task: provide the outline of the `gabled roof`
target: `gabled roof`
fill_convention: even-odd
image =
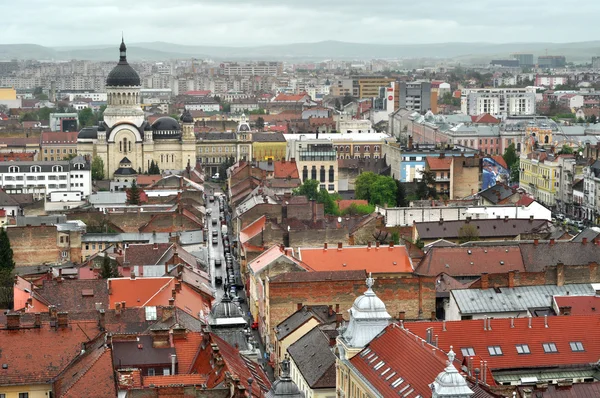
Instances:
[[[279,93],[273,100],[272,98],[272,102],[299,102],[303,100],[307,97],[307,94],[305,93],[294,95],[285,94],[283,93]]]
[[[309,269],[302,262],[292,256],[287,255],[284,249],[279,245],[274,245],[254,259],[253,261],[248,264],[248,269],[255,275],[261,272],[273,262],[281,257],[285,257],[285,259],[291,263],[295,263],[299,269]]]
[[[452,157],[446,157],[442,158],[436,157],[426,157],[426,162],[429,167],[430,170],[450,170],[452,162]]]
[[[438,346],[446,352],[452,344],[459,360],[464,359],[461,349],[469,347],[474,350],[475,355],[488,362],[489,369],[535,368],[547,366],[572,365],[585,365],[596,362],[600,356],[600,339],[590,330],[597,330],[600,326],[600,314],[590,316],[558,316],[523,318],[495,318],[488,321],[492,327],[484,329],[483,320],[472,320],[437,322],[423,322],[405,323],[405,327],[422,338],[426,338],[428,328],[432,328],[434,336],[438,337]],[[518,354],[516,344],[527,344],[531,354]],[[503,355],[491,355],[487,349],[491,346],[500,346]],[[555,343],[556,352],[545,353],[543,343]],[[570,348],[570,342],[581,342],[584,350],[576,352]]]
[[[479,196],[484,198],[493,204],[497,204],[501,203],[513,195],[517,194],[517,190],[510,187],[501,183],[499,183],[482,191],[478,193]]]
[[[163,259],[167,252],[174,243],[159,243],[157,244],[130,244],[123,249],[123,256],[118,258],[120,265],[134,266],[139,265],[152,265],[159,264],[160,260]]]
[[[364,270],[375,273],[412,273],[413,269],[411,261],[405,246],[382,246],[378,247],[358,246],[347,246],[340,248],[333,245],[327,249],[321,248],[298,248],[298,258],[305,264],[315,271],[335,271]]]
[[[380,334],[376,337],[358,354],[349,361],[363,377],[384,397],[415,397],[419,396],[430,397],[431,393],[430,385],[443,370],[446,366],[447,356],[443,351],[429,344],[425,344],[408,330],[401,327],[397,324],[391,324]],[[460,370],[460,364],[456,362],[453,365]]]
[[[242,229],[239,234],[239,240],[242,245],[247,242],[252,238],[258,235],[265,227],[266,219],[264,215],[259,218]]]
[[[482,123],[491,124],[499,124],[500,120],[494,117],[488,113],[486,113],[479,115],[475,116],[471,116],[471,119],[473,123],[482,124]]]
[[[562,307],[570,307],[569,311],[571,315],[594,315],[600,312],[600,297],[595,295],[585,296],[578,296],[575,295],[571,296],[555,296],[554,300],[559,311]]]
[[[313,329],[289,346],[287,350],[296,367],[304,379],[311,389],[328,388],[334,389],[336,385],[336,357],[331,350],[330,345],[330,339],[321,330],[317,325]]]
[[[562,262],[565,266],[576,265],[587,265],[590,263],[598,263],[600,256],[600,244],[595,244],[590,242],[584,243],[565,241],[555,241],[554,243],[550,242],[523,242],[519,243],[525,269],[529,272],[538,272],[542,271],[547,267],[556,265]]]
[[[102,334],[90,344],[85,347],[85,352],[74,360],[57,378],[54,384],[55,396],[63,398],[76,398],[90,395],[90,386],[93,386],[94,395],[100,397],[113,397],[117,394],[116,390],[112,359],[112,350],[105,345],[105,338]]]
[[[325,305],[305,306],[288,317],[276,327],[276,338],[280,341],[292,333],[309,320],[314,318],[320,323],[330,323],[335,322],[337,317],[334,310],[330,316],[329,307]]]
[[[2,363],[7,363],[8,369],[0,371],[0,386],[19,385],[45,384],[54,378],[70,364],[72,360],[80,355],[83,343],[87,342],[96,337],[99,333],[96,321],[71,322],[69,327],[54,328],[47,323],[42,323],[41,328],[23,327],[17,330],[0,329],[0,341],[5,342],[10,341],[10,344],[2,344]]]
[[[105,307],[108,303],[108,288],[105,280],[98,279],[78,280],[70,280],[68,279],[63,281],[59,280],[45,280],[40,288],[34,289],[32,296],[50,305],[55,305],[59,311],[78,312],[96,309],[96,303],[102,303]],[[41,312],[40,308],[34,308],[29,311],[34,312]]]
[[[274,169],[274,178],[285,178],[298,179],[299,175],[296,162],[294,161],[273,161]]]
[[[414,272],[421,275],[436,276],[443,273],[453,276],[478,276],[484,273],[505,273],[509,271],[525,271],[520,249],[518,245],[510,246],[500,246],[491,245],[487,246],[481,246],[467,247],[463,246],[441,247],[432,247],[427,253],[416,268]]]

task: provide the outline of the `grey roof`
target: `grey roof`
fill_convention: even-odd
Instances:
[[[73,169],[76,163],[83,163],[83,168],[79,170],[90,170],[90,164],[82,157],[78,156],[68,161],[21,161],[17,162],[11,161],[0,161],[0,173],[8,173],[9,166],[17,166],[21,172],[29,172],[32,166],[40,166],[41,172],[48,173],[53,173],[53,166],[62,166],[63,172],[67,172]]]
[[[169,243],[169,233],[133,233],[87,233],[82,236],[82,242],[101,242],[118,243],[122,242],[151,243]]]
[[[272,133],[253,133],[252,136],[252,141],[257,142],[286,142],[286,140],[282,132],[274,132]]]
[[[534,242],[520,243],[521,253],[525,267],[527,272],[539,272],[550,266],[554,266],[562,262],[565,266],[576,265],[586,265],[590,263],[597,263],[600,258],[600,245],[594,244],[590,242],[582,243],[567,241],[556,241],[552,244],[540,241],[537,245]]]
[[[581,243],[585,237],[589,243],[590,242],[594,239],[598,239],[600,234],[600,228],[594,227],[592,228],[587,228],[578,234],[573,238],[572,237],[571,242],[577,242]]]
[[[504,184],[497,184],[485,190],[478,193],[479,196],[484,198],[490,202],[496,204],[505,199],[517,193],[517,191],[508,186]]]
[[[0,190],[0,206],[19,206],[19,203],[8,194],[2,190]]]
[[[206,133],[202,133],[198,135],[198,136],[201,141],[204,140],[227,140],[236,141],[236,134],[232,132],[210,132]]]
[[[305,323],[310,319],[314,317],[321,323],[333,321],[335,322],[336,317],[335,313],[331,316],[328,315],[329,307],[325,305],[317,305],[315,306],[304,306],[299,310],[292,314],[278,325],[277,326],[277,332],[276,337],[280,341],[292,333],[299,327]]]
[[[488,219],[484,220],[472,220],[467,222],[467,220],[435,222],[426,222],[416,223],[418,234],[421,239],[446,239],[459,237],[459,232],[460,228],[469,223],[477,229],[480,237],[486,238],[516,236],[521,234],[538,233],[548,233],[552,232],[552,225],[549,221],[545,220],[513,219]]]
[[[88,199],[91,204],[125,204],[127,200],[127,196],[126,192],[107,192],[101,191],[103,192],[98,192],[90,195]]]
[[[184,231],[179,233],[179,240],[181,245],[188,245],[195,244],[203,242],[203,231],[201,230],[191,230],[187,231]]]
[[[336,357],[331,350],[329,339],[317,326],[289,347],[287,351],[301,374],[311,388],[335,388],[336,384],[336,373],[335,369]]]
[[[53,225],[61,223],[66,223],[67,219],[66,215],[55,215],[53,216],[17,216],[16,223],[17,226],[25,226],[29,225],[34,226],[39,226],[43,224],[49,225]]]
[[[77,137],[79,139],[97,139],[98,130],[98,126],[92,126],[88,127],[85,127],[81,129]]]
[[[542,308],[547,308],[552,306],[552,299],[554,295],[565,296],[569,295],[582,296],[594,296],[596,293],[594,287],[590,284],[572,284],[563,286],[551,285],[529,286],[510,288],[480,289],[468,289],[452,290],[451,292],[462,314],[502,313],[505,312],[524,312],[529,309]]]
[[[175,348],[167,347],[154,348],[151,335],[139,335],[138,340],[126,341],[113,341],[113,364],[118,367],[126,367],[138,365],[148,365],[171,364],[171,355],[176,353]]]

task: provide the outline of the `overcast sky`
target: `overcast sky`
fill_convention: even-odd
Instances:
[[[600,29],[596,21],[600,6],[599,0],[582,0],[575,6],[553,0],[380,0],[376,1],[360,0],[102,0],[96,1],[74,0],[0,0],[1,21],[0,44],[28,43],[56,46],[112,44],[119,39],[123,30],[127,42],[163,41],[181,44],[243,46],[267,44],[280,44],[329,40],[381,44],[459,42],[563,42],[597,40]]]

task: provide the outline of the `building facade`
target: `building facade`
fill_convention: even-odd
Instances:
[[[431,87],[431,82],[399,82],[399,107],[421,112],[425,112],[432,108]]]
[[[288,136],[287,149],[287,160],[295,159],[300,177],[302,182],[311,179],[319,181],[320,185],[319,189],[325,189],[329,192],[338,192],[338,165],[336,149],[333,143],[330,139],[306,139],[305,135],[299,135],[297,138]]]
[[[522,115],[534,115],[536,111],[536,106],[535,89],[531,88],[482,88],[478,89],[464,89],[461,93],[461,112],[470,116],[476,116],[488,113],[497,118],[503,119],[509,116]]]

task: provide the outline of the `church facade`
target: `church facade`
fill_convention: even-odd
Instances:
[[[196,137],[194,130],[194,120],[187,109],[178,121],[170,117],[161,117],[151,124],[145,119],[145,115],[140,105],[140,95],[141,83],[139,75],[127,62],[125,42],[122,42],[120,48],[120,60],[107,77],[106,87],[107,93],[107,105],[104,115],[104,120],[97,126],[83,128],[78,134],[77,151],[79,155],[87,155],[91,158],[98,156],[103,160],[105,178],[112,178],[124,158],[128,158],[132,168],[139,172],[147,172],[153,160],[161,170],[183,170],[188,164],[194,166],[201,158],[198,152],[207,150],[204,147],[205,137]],[[251,159],[251,133],[248,123],[241,123],[233,137],[243,133],[242,145],[236,144],[236,153],[232,153],[236,160],[240,160],[242,152],[245,158]]]

